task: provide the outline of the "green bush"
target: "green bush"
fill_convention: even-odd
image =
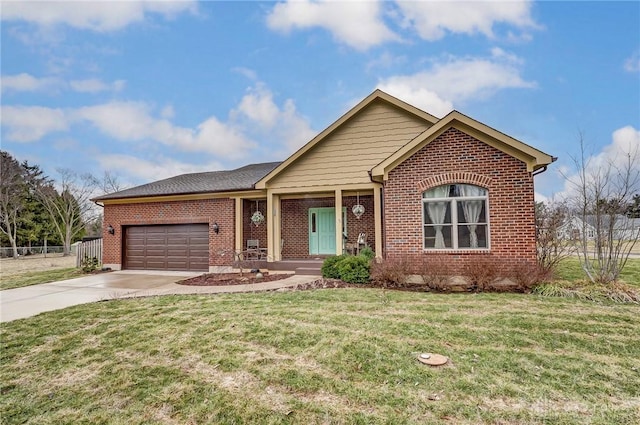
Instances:
[[[86,255],[85,255],[81,263],[81,268],[85,273],[89,273],[97,269],[99,265],[99,260],[95,257],[90,258]]]
[[[369,261],[373,260],[375,258],[375,254],[373,250],[369,247],[365,247],[360,251],[359,255],[364,257],[365,258]]]
[[[346,258],[346,255],[341,255],[339,256],[332,256],[325,259],[321,268],[321,273],[324,278],[335,279],[340,279],[340,275],[337,269],[337,263],[341,261],[342,259]]]
[[[357,255],[359,256],[348,256],[338,261],[335,266],[341,280],[348,283],[368,283],[370,278],[370,265],[369,260],[363,256]]]

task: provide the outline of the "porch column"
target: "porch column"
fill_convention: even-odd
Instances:
[[[381,189],[381,185],[376,184],[373,191],[374,205],[375,238],[375,254],[377,259],[383,259],[383,251],[382,228],[382,217],[383,213],[382,208]]]
[[[274,236],[273,232],[274,226],[274,194],[269,190],[267,190],[267,205],[266,209],[267,233],[267,262],[274,262]]]
[[[267,225],[267,262],[281,261],[280,243],[281,239],[281,225],[280,196],[268,190],[267,193],[267,207],[266,211]]]
[[[336,246],[336,255],[343,255],[343,239],[342,224],[343,220],[342,209],[342,189],[335,189],[335,214]]]
[[[275,211],[274,216],[274,221],[273,225],[274,229],[274,243],[273,247],[274,255],[274,261],[282,261],[281,244],[282,237],[281,226],[282,213],[281,208],[280,195],[273,195],[273,207]]]
[[[235,198],[235,251],[238,252],[243,250],[243,202],[242,198]]]

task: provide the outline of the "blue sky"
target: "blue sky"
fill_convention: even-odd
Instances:
[[[571,157],[577,154],[580,131],[595,158],[610,158],[640,145],[640,2],[327,2],[323,1],[279,2],[39,2],[24,1],[2,3],[1,54],[2,109],[1,120],[2,148],[20,159],[41,165],[54,178],[57,168],[71,168],[99,176],[108,169],[127,185],[136,185],[182,173],[233,168],[250,163],[282,160],[378,87],[439,117],[455,109],[559,158],[557,162],[535,180],[539,199],[563,191],[564,185],[559,173],[571,174]]]

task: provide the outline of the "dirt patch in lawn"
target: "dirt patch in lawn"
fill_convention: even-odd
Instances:
[[[4,258],[0,260],[0,274],[3,278],[7,276],[29,272],[53,270],[63,268],[75,267],[76,263],[76,255],[64,257],[60,254],[47,254],[47,258],[40,254],[37,255],[22,256],[17,259],[9,258]]]
[[[245,273],[241,275],[238,273],[208,273],[202,275],[176,282],[178,284],[196,286],[219,286],[242,285],[258,283],[275,281],[288,278],[294,275],[291,274],[274,274],[264,273],[262,278],[257,278],[255,273]]]

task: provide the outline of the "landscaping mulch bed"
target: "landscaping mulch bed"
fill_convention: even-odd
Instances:
[[[177,282],[178,284],[196,286],[219,286],[242,285],[274,281],[285,279],[294,275],[291,274],[272,274],[264,273],[262,278],[256,278],[256,274],[247,272],[242,275],[238,273],[208,273],[198,276]]]

